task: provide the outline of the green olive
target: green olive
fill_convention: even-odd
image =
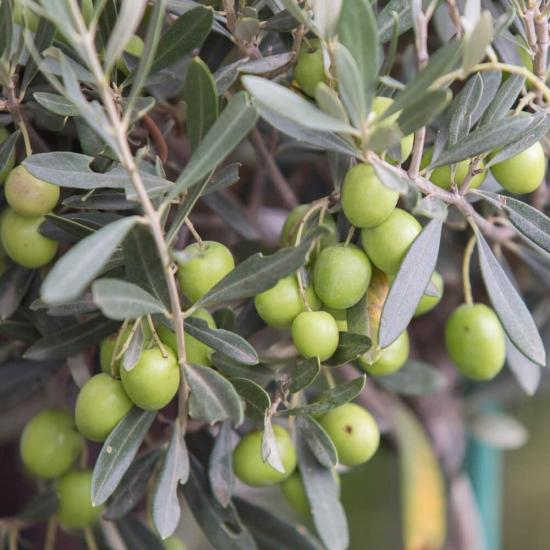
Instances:
[[[126,45],[124,49],[124,53],[130,54],[134,57],[141,58],[143,54],[144,44],[143,40],[137,35],[132,35]],[[125,75],[129,75],[129,70],[123,57],[122,57],[117,60],[116,65],[117,69],[121,71]]]
[[[375,376],[382,376],[392,374],[401,368],[406,362],[409,356],[409,339],[408,332],[405,330],[394,342],[382,350],[379,356],[372,364],[360,357],[358,361],[362,368],[369,374]]]
[[[169,537],[163,541],[164,550],[186,550],[186,546],[179,538],[175,536],[170,536],[172,537]]]
[[[36,33],[40,21],[38,16],[28,7],[24,7],[22,0],[15,0],[13,4],[13,21],[21,27],[26,27],[31,33]]]
[[[81,434],[89,440],[99,442],[104,441],[119,422],[132,409],[133,403],[125,392],[121,382],[104,373],[100,373],[89,379],[80,390],[76,403],[75,412],[75,419],[77,427]]]
[[[380,118],[387,109],[393,104],[394,100],[390,98],[381,96],[378,96],[373,99],[371,106],[371,114],[369,117],[374,115],[375,120],[376,119]],[[401,148],[401,162],[405,161],[410,155],[412,151],[414,139],[414,134],[409,134],[401,139],[400,150]],[[380,127],[386,127],[393,126],[397,121],[402,111],[397,112],[380,121]]]
[[[258,487],[273,485],[281,482],[287,478],[294,472],[297,461],[296,453],[289,432],[275,423],[273,427],[276,443],[284,470],[283,474],[262,460],[261,449],[262,431],[253,431],[248,433],[238,443],[233,453],[233,465],[235,474],[239,480],[248,485]]]
[[[417,220],[407,212],[396,207],[388,218],[377,227],[363,229],[361,233],[361,243],[370,260],[382,271],[389,275],[397,274],[402,261],[411,245],[420,232],[422,228]]]
[[[203,296],[232,270],[235,265],[233,257],[229,249],[219,242],[205,241],[201,244],[195,243],[186,247],[183,252],[184,259],[178,259],[178,277],[182,291],[191,302],[195,302]]]
[[[121,369],[121,378],[124,389],[134,404],[143,409],[150,410],[158,410],[167,405],[177,393],[180,381],[180,371],[174,352],[168,347],[164,347],[165,356],[159,347],[156,347],[143,351],[136,365],[131,370]]]
[[[521,194],[529,193],[537,189],[543,180],[545,175],[547,161],[541,143],[537,142],[522,152],[508,159],[491,166],[491,172],[500,185],[506,190],[512,193]]]
[[[311,509],[308,497],[307,496],[301,474],[297,470],[293,474],[281,483],[281,490],[286,500],[293,510],[303,517],[309,517],[311,513]]]
[[[369,460],[375,453],[379,445],[380,436],[378,427],[372,415],[365,409],[353,403],[348,403],[331,410],[326,413],[318,420],[332,440],[337,450],[340,463],[349,466],[359,465]]]
[[[458,369],[467,377],[478,380],[487,380],[493,378],[503,367],[506,354],[506,344],[505,335],[498,317],[492,309],[483,304],[463,304],[454,311],[447,321],[445,332],[446,347],[449,355]]]
[[[294,319],[291,330],[293,342],[300,353],[307,358],[318,357],[320,361],[324,361],[333,355],[337,348],[339,339],[338,325],[332,316],[328,313],[324,311],[306,311],[301,313]]]
[[[347,310],[338,309],[330,308],[326,306],[322,309],[332,315],[336,322],[338,327],[339,332],[347,332],[348,330],[347,314]]]
[[[364,295],[370,282],[372,271],[370,261],[359,247],[351,244],[347,245],[340,244],[324,248],[315,261],[313,279],[314,290],[326,306],[337,309],[347,309],[356,304]]]
[[[442,189],[450,190],[453,182],[452,177],[451,166],[446,165],[435,168],[432,172],[430,177],[430,181]],[[457,163],[454,176],[454,181],[458,188],[463,184],[469,172],[470,160],[464,160]],[[487,172],[483,171],[472,178],[469,184],[470,189],[479,188],[486,178]],[[425,168],[430,164],[433,154],[433,149],[428,149],[423,155],[420,168]],[[479,164],[479,169],[484,170],[484,164],[481,160]]]
[[[416,317],[427,313],[436,307],[441,301],[444,290],[444,281],[442,277],[439,272],[435,271],[434,272],[430,280],[439,292],[439,296],[431,296],[424,293],[415,311],[414,317]]]
[[[296,275],[294,274],[280,279],[274,287],[257,295],[254,302],[257,313],[264,320],[268,326],[279,329],[289,329],[297,315],[307,309],[302,299]],[[320,309],[321,305],[319,300],[311,286],[305,289],[306,300],[311,309],[316,310]]]
[[[66,529],[78,529],[90,526],[96,522],[100,517],[103,510],[103,506],[93,507],[91,497],[92,470],[85,470],[83,471],[73,471],[69,472],[59,479],[56,485],[56,489],[59,501],[59,507],[57,512],[59,523]]]
[[[2,222],[0,231],[1,235],[2,244],[6,253],[13,261],[22,266],[31,269],[35,269],[43,266],[49,263],[55,256],[58,246],[57,242],[42,235],[39,231],[40,226],[46,219],[42,217],[30,218],[19,216],[13,209],[8,209],[2,217]]]
[[[55,207],[59,199],[60,193],[59,187],[34,177],[22,164],[11,171],[6,179],[5,188],[6,199],[8,203],[15,212],[21,216],[33,218],[47,214]]]
[[[83,448],[83,439],[76,430],[72,416],[65,411],[55,410],[46,410],[31,419],[26,425],[23,431],[20,443],[20,449],[21,457],[26,469],[34,476],[46,479],[50,479],[60,476],[72,466]]]
[[[211,366],[210,354],[213,352],[212,348],[203,343],[192,336],[185,332],[184,337],[187,361],[192,364],[204,366]],[[158,334],[162,342],[171,348],[174,353],[177,354],[177,343],[175,333],[163,324],[159,323],[156,328]],[[207,310],[200,308],[193,313],[190,317],[201,319],[207,322],[208,326],[213,329],[217,328],[213,318]]]
[[[298,230],[301,222],[305,215],[311,207],[311,204],[303,204],[293,209],[288,215],[282,228],[279,241],[281,247],[287,247],[294,246]],[[321,225],[327,229],[329,232],[320,239],[320,248],[324,248],[338,243],[338,232],[336,223],[333,217],[329,214],[325,214]]]
[[[12,151],[6,162],[4,169],[0,171],[0,185],[3,184],[8,174],[13,170],[15,163],[15,150]],[[0,145],[11,135],[4,127],[0,127]]]
[[[352,225],[361,228],[372,227],[380,224],[389,216],[396,206],[399,196],[397,192],[390,189],[381,182],[372,166],[367,163],[360,163],[347,172],[343,183],[341,200],[344,213]]]
[[[315,97],[315,92],[318,84],[327,81],[327,77],[325,72],[323,51],[320,40],[315,39],[311,39],[308,44],[303,44],[300,49],[294,71],[294,78],[302,90],[311,97]]]

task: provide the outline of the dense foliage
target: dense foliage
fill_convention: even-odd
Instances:
[[[482,413],[472,404],[483,391],[480,381],[514,378],[528,395],[536,391],[547,355],[541,334],[548,322],[550,220],[545,216],[550,90],[547,86],[548,5],[492,2],[483,12],[476,2],[394,0],[376,5],[366,0],[154,0],[0,0],[0,177],[1,191],[0,308],[0,422],[19,446],[19,461],[37,491],[27,505],[0,520],[0,539],[15,549],[29,537],[41,548],[54,548],[58,526],[90,547],[181,548],[175,537],[183,498],[214,548],[344,549],[350,545],[346,515],[340,500],[339,474],[369,461],[382,444],[396,450],[400,459],[403,544],[409,550],[437,550],[460,535],[447,528],[447,522],[473,503],[449,498],[462,474],[464,424]],[[251,502],[249,496],[278,484],[296,516],[293,524]],[[512,420],[494,413],[477,433],[495,443]],[[434,418],[454,434],[448,413],[462,407],[457,438],[442,444]]]

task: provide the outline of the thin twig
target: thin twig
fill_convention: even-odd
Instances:
[[[294,192],[286,180],[276,163],[271,153],[267,147],[261,134],[255,127],[250,134],[250,139],[253,146],[263,163],[277,190],[287,207],[292,208],[298,205],[298,201]]]

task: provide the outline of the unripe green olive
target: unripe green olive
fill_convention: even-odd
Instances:
[[[447,352],[458,369],[467,377],[478,380],[487,380],[493,378],[503,367],[506,354],[506,344],[504,331],[496,314],[491,308],[483,304],[463,304],[454,311],[447,321],[445,332],[445,339]]]
[[[96,522],[100,517],[103,510],[103,506],[92,506],[91,494],[92,470],[85,470],[83,471],[73,471],[69,472],[59,479],[56,485],[56,491],[59,499],[58,518],[60,525],[66,529],[78,529],[90,526]]]
[[[11,171],[6,180],[5,187],[6,200],[15,212],[21,216],[28,217],[38,217],[48,213],[55,207],[59,199],[60,193],[59,187],[41,180],[33,176],[22,164]]]
[[[179,538],[175,536],[171,536],[163,541],[163,545],[165,550],[186,550],[186,546]]]
[[[394,342],[382,350],[376,361],[371,364],[362,357],[359,357],[358,361],[362,368],[369,374],[375,376],[382,376],[392,374],[401,368],[406,362],[409,356],[409,339],[408,332],[405,330]]]
[[[116,351],[116,354],[120,353],[131,334],[133,326],[129,325],[121,332],[116,333],[106,338],[101,342],[99,355],[101,371],[116,377],[120,377],[120,369],[123,363],[123,357],[113,362],[113,355]],[[140,330],[142,331],[145,344],[151,340],[152,334],[148,323],[142,323]]]
[[[382,96],[378,96],[373,99],[371,106],[371,114],[368,118],[374,114],[376,118],[380,118],[387,109],[393,104],[394,100],[390,98]],[[401,161],[405,160],[411,155],[414,139],[414,134],[409,134],[401,139],[400,149],[401,147]],[[396,122],[402,112],[400,110],[381,121],[381,126],[384,127],[391,126]]]
[[[257,295],[254,302],[257,313],[264,320],[268,326],[279,329],[289,329],[297,315],[306,310],[300,291],[296,274],[291,275],[279,280],[275,286]],[[321,305],[319,300],[311,286],[305,289],[306,300],[311,309],[316,310],[320,309]]]
[[[305,489],[302,477],[297,470],[293,474],[281,483],[281,490],[286,500],[293,510],[303,517],[309,517],[311,513],[311,507]]]
[[[372,227],[381,223],[389,216],[396,206],[399,196],[397,192],[390,189],[383,184],[378,177],[372,165],[367,163],[359,163],[347,172],[343,183],[341,200],[343,212],[352,225],[361,228]]]
[[[287,502],[294,511],[305,518],[310,517],[311,513],[311,508],[300,471],[295,471],[292,475],[281,483],[281,490]],[[340,484],[340,480],[337,472],[333,469],[332,473],[339,487]]]
[[[327,77],[325,72],[323,52],[320,41],[316,39],[309,40],[309,45],[304,43],[300,49],[294,71],[294,78],[302,90],[311,97],[315,97],[315,92],[318,84],[327,81]]]
[[[136,364],[131,370],[121,369],[121,378],[124,389],[130,398],[138,407],[148,410],[158,410],[167,405],[177,393],[180,381],[180,370],[174,353],[169,347],[165,347],[165,356],[158,346],[144,351]]]
[[[25,27],[25,22],[29,32],[36,33],[39,23],[39,17],[28,7],[23,7],[23,2],[20,0],[15,0],[13,4],[13,21],[21,27]]]
[[[541,143],[537,142],[522,152],[508,159],[491,166],[491,171],[494,177],[503,188],[512,193],[521,194],[529,193],[537,189],[543,180],[545,175],[547,161]]]
[[[281,231],[279,242],[281,247],[295,246],[296,237],[302,219],[311,207],[311,204],[303,204],[295,208],[289,213]],[[320,239],[320,248],[325,248],[338,242],[338,234],[336,222],[330,214],[325,214],[321,225],[327,229],[329,232]]]
[[[70,468],[82,450],[83,446],[83,440],[80,434],[76,431],[73,419],[67,412],[58,410],[46,410],[33,417],[26,425],[23,431],[20,443],[20,451],[22,460],[25,467],[31,474],[39,478],[50,479],[60,476]]]
[[[203,343],[192,336],[185,332],[184,337],[186,356],[187,361],[192,364],[204,366],[211,366],[210,354],[213,352],[212,348]],[[175,333],[163,324],[158,324],[156,328],[158,335],[163,343],[170,347],[175,354],[177,354],[177,342]],[[190,317],[201,319],[207,322],[208,326],[213,329],[217,328],[213,318],[207,310],[200,308],[193,313]]]
[[[439,166],[433,170],[430,177],[430,181],[442,189],[450,190],[452,185],[451,166]],[[463,184],[469,172],[470,160],[464,160],[456,163],[454,181],[458,188]],[[472,189],[478,188],[485,180],[487,173],[485,171],[475,175],[470,181],[469,188]],[[433,154],[433,149],[428,149],[424,154],[421,161],[421,168],[425,168],[430,164]],[[481,160],[478,165],[481,170],[484,168],[484,164]]]
[[[248,485],[258,487],[273,485],[281,482],[287,478],[294,472],[297,461],[296,453],[289,432],[275,423],[273,427],[276,443],[285,473],[280,472],[267,463],[263,461],[261,453],[261,445],[262,433],[258,431],[249,432],[240,440],[233,453],[233,466],[235,474],[239,480]]]
[[[203,241],[202,246],[197,243],[191,244],[184,249],[185,259],[178,261],[178,278],[182,291],[191,302],[195,302],[203,296],[232,270],[235,266],[233,257],[229,249],[219,242],[209,241]]]
[[[132,409],[133,403],[125,392],[121,382],[104,373],[100,373],[89,379],[80,390],[76,403],[75,412],[75,419],[77,427],[81,434],[89,440],[99,442],[104,441],[119,422]]]
[[[132,35],[124,48],[124,52],[140,59],[143,55],[144,43],[141,37],[137,35]],[[129,71],[123,56],[116,61],[116,66],[124,75],[128,75]]]
[[[318,357],[320,361],[324,361],[333,355],[337,348],[339,339],[338,325],[332,316],[328,313],[324,311],[306,311],[299,314],[294,320],[291,331],[294,344],[300,353],[307,358]]]
[[[407,212],[396,207],[388,218],[377,227],[363,229],[361,233],[361,241],[363,248],[372,262],[382,271],[389,275],[397,274],[402,261],[411,245],[420,232],[422,228],[417,220]]]
[[[336,322],[338,327],[339,332],[348,332],[347,314],[347,310],[338,309],[330,308],[326,306],[322,309],[332,315]]]
[[[444,290],[444,281],[440,273],[435,270],[431,277],[431,281],[436,288],[439,292],[439,296],[431,296],[424,293],[416,309],[414,316],[416,317],[427,313],[436,307],[440,302],[442,298]]]
[[[57,251],[58,246],[57,242],[42,235],[39,231],[40,226],[46,219],[42,217],[30,218],[20,216],[10,208],[5,213],[2,218],[2,222],[0,231],[1,235],[2,244],[7,255],[15,262],[24,267],[31,269],[35,269],[43,266],[49,263],[54,257]]]
[[[3,170],[0,171],[0,185],[3,184],[8,174],[12,171],[15,164],[15,150],[12,151]],[[0,127],[0,145],[11,135],[4,127]]]
[[[324,248],[315,260],[313,279],[313,285],[316,293],[326,306],[337,309],[347,309],[356,304],[364,295],[368,287],[372,273],[372,268],[369,260],[360,248],[352,244],[340,244]]]
[[[377,450],[380,438],[379,429],[372,415],[365,409],[354,403],[348,403],[331,410],[326,413],[318,420],[332,440],[337,450],[340,463],[349,466],[359,465],[369,460]]]

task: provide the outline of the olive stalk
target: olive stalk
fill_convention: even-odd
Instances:
[[[184,322],[178,290],[168,247],[165,241],[161,221],[161,216],[154,206],[148,195],[128,142],[127,135],[128,130],[127,121],[121,117],[108,80],[101,66],[93,35],[88,29],[76,1],[72,0],[69,4],[83,50],[86,54],[88,65],[94,77],[97,88],[113,130],[114,135],[119,151],[119,159],[129,175],[138,196],[151,230],[162,265],[169,296],[177,343],[178,361],[180,368],[186,360],[186,356],[184,336]],[[186,423],[187,409],[187,399],[189,390],[185,376],[182,376],[179,397],[179,414],[182,424]]]

